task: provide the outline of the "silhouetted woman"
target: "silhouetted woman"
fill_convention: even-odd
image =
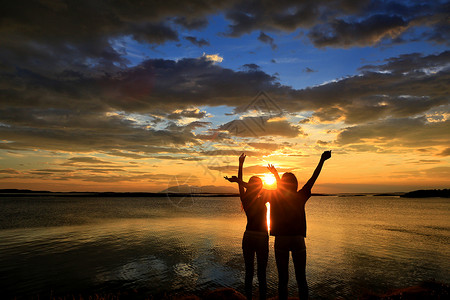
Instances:
[[[288,271],[289,261],[289,254],[291,251],[299,293],[300,300],[308,299],[308,289],[305,272],[306,264],[306,248],[305,244],[306,230],[305,206],[307,201],[311,195],[311,190],[322,169],[324,162],[331,157],[331,151],[325,151],[322,155],[318,165],[315,170],[312,176],[302,189],[298,190],[298,181],[294,174],[288,172],[284,173],[280,179],[276,170],[273,166],[269,166],[269,170],[275,175],[278,185],[276,196],[270,201],[271,207],[271,227],[270,234],[275,236],[275,240],[274,247],[279,279],[278,292],[280,300],[285,300],[288,296],[288,283],[289,275]]]
[[[242,154],[239,158],[239,164],[238,177],[234,176],[230,178],[224,177],[231,182],[237,182],[239,186],[240,197],[242,205],[247,217],[247,223],[242,242],[242,246],[245,264],[245,292],[247,299],[252,299],[252,287],[254,268],[254,258],[256,253],[257,263],[257,275],[259,283],[259,295],[260,299],[266,299],[267,291],[266,271],[268,259],[268,253],[269,249],[268,244],[269,239],[266,216],[267,216],[266,202],[263,196],[262,182],[260,178],[256,176],[252,176],[247,184],[242,179],[243,165],[246,155]]]

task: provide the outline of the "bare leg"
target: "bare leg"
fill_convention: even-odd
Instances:
[[[261,249],[258,249],[257,254],[257,273],[259,285],[259,296],[260,300],[265,300],[267,296],[267,284],[266,273],[268,258],[268,244],[264,244],[266,245],[262,245]]]
[[[286,300],[288,296],[288,285],[289,273],[288,269],[289,263],[289,251],[285,250],[277,250],[275,247],[275,255],[278,273],[279,281],[278,288],[279,300]]]
[[[294,266],[299,292],[299,296],[300,300],[304,300],[308,299],[308,288],[306,278],[306,250],[302,251],[296,251],[292,252],[292,254]]]
[[[254,260],[255,252],[254,250],[244,246],[243,249],[244,258],[245,264],[245,293],[248,300],[252,300],[252,287],[253,283],[254,265]]]

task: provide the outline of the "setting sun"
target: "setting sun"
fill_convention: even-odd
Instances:
[[[267,187],[273,187],[276,181],[275,177],[271,174],[265,174],[263,178],[264,186]]]

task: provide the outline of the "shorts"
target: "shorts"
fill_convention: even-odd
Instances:
[[[269,236],[267,232],[249,231],[245,231],[244,234],[242,242],[242,248],[245,250],[249,251],[262,252],[262,253],[267,252],[267,254],[269,250],[268,248]]]
[[[275,236],[275,240],[274,247],[277,251],[290,251],[294,252],[299,251],[306,251],[305,239],[304,237],[300,235],[295,235],[297,236]]]

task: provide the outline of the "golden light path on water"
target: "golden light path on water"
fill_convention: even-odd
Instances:
[[[268,190],[272,190],[276,189],[277,185],[276,184],[276,179],[274,175],[269,173],[267,173],[262,176],[262,177],[264,188]],[[270,203],[268,202],[266,203],[267,211],[267,218],[266,216],[267,222],[267,227],[270,232]]]
[[[267,218],[267,227],[270,232],[270,203],[268,202],[266,203],[267,211],[267,215],[266,220]]]

